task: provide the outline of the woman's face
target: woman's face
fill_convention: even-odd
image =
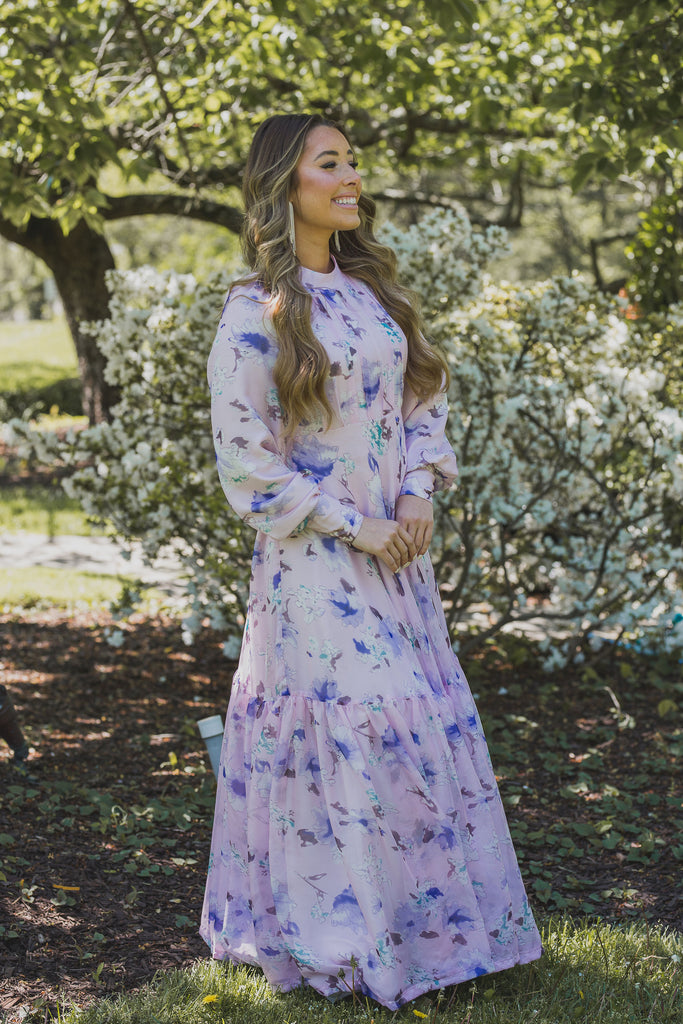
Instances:
[[[334,230],[351,230],[359,226],[358,199],[361,192],[361,182],[353,152],[343,134],[333,127],[317,126],[309,132],[302,155],[296,169],[294,185],[290,197],[294,210],[297,241],[301,235],[311,239],[324,237],[326,243]]]

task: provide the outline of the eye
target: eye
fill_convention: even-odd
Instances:
[[[327,169],[332,170],[337,167],[337,161],[329,161],[321,165],[322,169]],[[358,168],[359,164],[357,160],[349,160],[349,166],[351,166],[354,170]]]

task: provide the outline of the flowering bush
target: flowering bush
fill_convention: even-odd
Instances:
[[[420,294],[432,340],[445,351],[452,372],[450,433],[461,467],[460,486],[436,498],[436,526],[432,554],[451,629],[463,628],[478,609],[485,617],[483,628],[461,637],[461,647],[473,646],[509,623],[543,619],[554,625],[554,637],[546,642],[549,665],[582,658],[601,645],[603,635],[650,638],[670,650],[683,650],[683,597],[679,567],[683,556],[683,438],[682,397],[683,306],[646,321],[627,321],[618,302],[600,295],[578,278],[564,278],[526,287],[495,286],[485,275],[486,264],[506,244],[502,231],[473,232],[465,213],[437,211],[406,232],[389,226],[384,236],[397,252],[403,279]],[[226,274],[205,281],[146,269],[110,276],[113,297],[110,320],[95,326],[112,382],[121,389],[113,423],[89,429],[63,443],[42,441],[45,459],[58,455],[76,468],[67,485],[89,514],[108,523],[123,542],[139,539],[150,562],[170,544],[185,566],[192,609],[184,628],[194,634],[206,616],[232,636],[227,649],[234,654],[245,608],[253,534],[230,510],[217,483],[204,367],[228,283]]]

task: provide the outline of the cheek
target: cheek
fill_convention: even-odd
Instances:
[[[333,190],[333,184],[330,180],[328,175],[323,172],[309,170],[301,175],[299,185],[299,192],[304,201],[308,200],[314,202],[321,200],[329,196]]]

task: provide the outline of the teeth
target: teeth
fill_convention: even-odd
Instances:
[[[339,198],[334,200],[337,204],[342,205],[356,205],[358,201],[354,198]]]

